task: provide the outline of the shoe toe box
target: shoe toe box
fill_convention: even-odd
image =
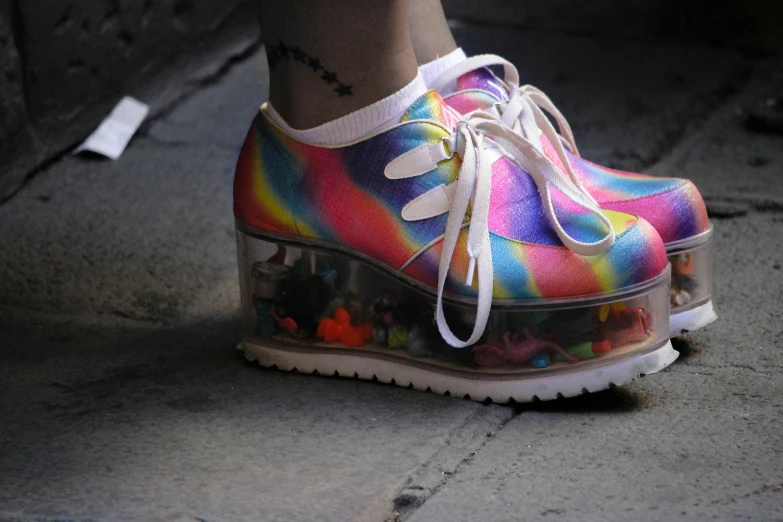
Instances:
[[[514,299],[573,298],[593,296],[613,292],[646,282],[662,273],[668,264],[664,244],[653,227],[643,219],[617,212],[607,211],[616,233],[615,243],[604,253],[592,256],[582,256],[561,245],[538,244],[516,240],[493,232],[490,236],[493,261],[493,298],[498,299]],[[467,251],[467,229],[462,230],[454,252],[446,285],[447,292],[459,295],[476,296],[477,285],[465,285],[469,262]],[[443,242],[438,242],[426,250],[405,268],[406,274],[434,285]]]
[[[580,158],[573,158],[575,171],[588,191],[603,208],[636,215],[644,218],[655,228],[665,243],[681,240],[706,231],[709,226],[706,208],[701,195],[696,187],[689,179],[653,176],[610,169],[589,162]]]
[[[623,212],[631,212],[644,218],[654,227],[665,243],[681,240],[694,236],[706,231],[709,226],[706,208],[700,193],[692,182],[684,179],[668,178],[673,181],[672,187],[667,190],[624,200],[619,200],[608,202],[599,202],[603,208]]]
[[[571,163],[577,176],[587,190],[603,208],[640,216],[649,222],[657,231],[665,243],[682,240],[706,231],[709,226],[706,209],[701,195],[695,185],[689,180],[680,178],[653,176],[608,168],[588,161],[583,158],[568,154]],[[562,168],[562,164],[548,141],[544,140],[545,153]]]

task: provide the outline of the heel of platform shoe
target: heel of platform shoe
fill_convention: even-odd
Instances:
[[[480,342],[471,347],[459,349],[451,347],[442,340],[433,319],[435,295],[407,280],[400,272],[378,266],[347,253],[318,246],[253,235],[238,229],[237,233],[244,340],[246,346],[265,346],[292,353],[318,355],[331,354],[329,369],[340,356],[363,357],[463,376],[469,379],[524,379],[580,370],[598,371],[606,365],[650,353],[666,346],[668,341],[668,272],[640,287],[619,294],[570,300],[502,301],[493,308],[487,329]],[[449,320],[463,337],[472,328],[475,304],[451,301],[445,308]]]
[[[698,237],[688,241],[673,245],[667,245],[667,252],[672,268],[670,294],[671,336],[700,328],[713,321],[717,318],[713,307],[712,276],[713,250],[712,227],[708,231]]]

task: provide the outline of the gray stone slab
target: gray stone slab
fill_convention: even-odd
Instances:
[[[768,382],[749,370],[723,369],[709,378],[670,371],[628,390],[631,394],[652,393],[654,400],[642,400],[627,408],[605,411],[556,410],[561,406],[521,414],[499,431],[496,438],[414,514],[412,521],[521,520],[780,520],[783,515],[783,475],[780,450],[783,437],[777,428],[782,408],[773,401],[783,390],[779,381]],[[592,408],[602,409],[601,398],[594,399]]]
[[[47,312],[68,314],[78,317],[109,315],[164,323],[176,320],[203,295],[213,310],[235,311],[237,291],[231,200],[231,177],[235,154],[220,148],[208,147],[182,149],[162,147],[142,138],[133,142],[118,162],[86,157],[66,157],[31,182],[22,193],[0,208],[0,268],[5,275],[0,283],[0,304]]]
[[[117,162],[86,156],[66,156],[37,177],[9,203],[0,206],[0,270],[7,275],[0,280],[0,304],[84,318],[97,315],[169,323],[193,316],[233,316],[239,308],[232,207],[232,180],[234,164],[247,129],[266,93],[260,56],[254,54],[219,79],[149,125],[148,137],[143,130]]]
[[[475,415],[487,408],[477,403],[357,380],[298,375],[262,369],[245,361],[233,347],[240,333],[235,319],[206,322],[190,330],[135,328],[47,328],[38,334],[0,332],[1,368],[0,425],[0,520],[36,515],[69,520],[169,520],[196,521],[381,520],[391,511],[392,501],[407,475],[422,465]]]
[[[783,520],[783,435],[778,427],[783,411],[783,362],[781,312],[783,246],[771,238],[783,237],[783,222],[779,215],[754,214],[716,222],[715,278],[719,321],[674,343],[683,355],[671,368],[618,390],[568,400],[524,407],[481,451],[455,474],[409,519],[414,521],[523,520]]]
[[[777,212],[755,213],[733,219],[714,220],[716,252],[714,263],[714,274],[716,302],[720,319],[717,323],[686,337],[688,344],[684,349],[695,351],[699,357],[689,357],[679,363],[678,367],[689,366],[709,368],[745,368],[759,372],[774,383],[783,369],[783,328],[781,302],[783,291],[783,245],[778,239],[783,237],[783,215]],[[774,400],[779,406],[783,404],[783,399],[778,398]]]
[[[708,203],[718,213],[749,206],[760,208],[783,208],[783,185],[780,181],[783,167],[783,136],[752,131],[747,126],[747,112],[771,98],[779,99],[783,92],[783,78],[779,59],[760,63],[757,68],[764,75],[723,110],[705,122],[701,130],[674,150],[671,155],[652,169],[655,174],[684,176],[694,180]],[[772,78],[764,77],[768,71],[773,71]]]
[[[712,111],[728,94],[743,84],[748,70],[740,56],[730,51],[643,42],[609,40],[521,30],[511,27],[481,27],[457,24],[454,28],[454,36],[468,54],[493,53],[501,55],[516,65],[524,83],[530,83],[544,90],[565,115],[573,127],[580,150],[586,158],[613,167],[640,170],[651,165],[678,142],[692,126]]]

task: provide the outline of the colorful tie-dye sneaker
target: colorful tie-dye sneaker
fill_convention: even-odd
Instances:
[[[361,141],[336,147],[311,146],[292,139],[274,125],[263,106],[246,138],[236,167],[234,195],[244,332],[240,347],[248,358],[264,366],[307,373],[369,379],[461,397],[502,402],[544,400],[601,390],[662,369],[678,356],[669,343],[668,300],[669,266],[662,240],[647,221],[623,213],[600,210],[553,162],[491,115],[480,113],[462,119],[432,90],[411,106],[399,124]]]
[[[564,117],[541,91],[529,85],[519,87],[519,76],[514,66],[502,58],[492,55],[480,55],[468,59],[445,72],[432,87],[444,93],[446,103],[463,115],[475,110],[485,110],[497,116],[542,151],[597,202],[601,208],[640,216],[653,225],[664,241],[672,268],[670,299],[671,314],[670,323],[672,336],[703,327],[716,319],[711,297],[712,230],[701,195],[692,182],[685,179],[656,177],[611,169],[594,164],[580,157],[570,128]],[[497,65],[504,67],[504,80],[500,80],[488,67]],[[557,132],[543,111],[551,115],[560,128]]]

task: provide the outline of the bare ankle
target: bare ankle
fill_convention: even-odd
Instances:
[[[329,0],[299,0],[295,2],[262,2],[262,27],[270,70],[270,100],[280,115],[294,128],[305,129],[314,127],[367,106],[399,90],[412,81],[417,76],[417,63],[408,28],[407,2],[403,0]]]
[[[269,57],[271,78],[270,87],[270,101],[277,111],[293,128],[302,129],[311,128],[358,110],[386,97],[403,88],[415,78],[418,72],[412,47],[408,46],[391,56],[379,57],[375,62],[364,67],[333,67],[330,61],[320,57],[313,52],[296,45],[290,45],[281,41],[276,48],[267,51]]]

